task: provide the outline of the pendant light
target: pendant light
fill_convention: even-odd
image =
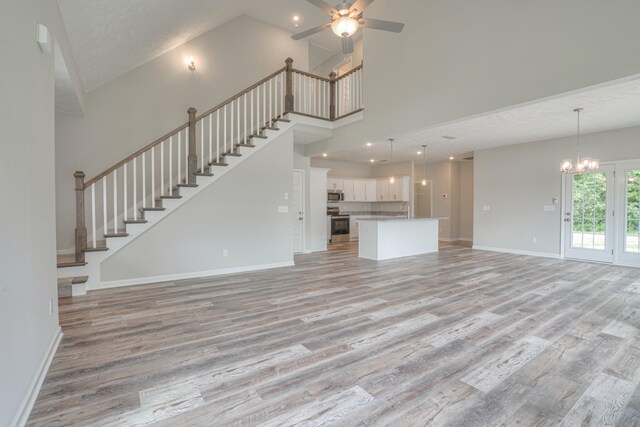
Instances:
[[[391,176],[389,181],[391,184],[395,183],[395,179],[393,175],[394,170],[393,165],[393,144],[394,140],[393,138],[389,138],[390,146],[390,154],[391,172]]]
[[[584,108],[576,108],[573,110],[577,115],[577,136],[576,140],[577,156],[575,167],[575,172],[578,173],[599,170],[599,160],[588,158],[590,157],[581,158],[580,145],[580,115]],[[564,159],[561,165],[561,172],[568,173],[574,170],[572,159]]]
[[[422,186],[426,186],[427,185],[426,174],[426,151],[427,145],[422,145],[423,149],[422,152],[423,150],[423,178],[421,184]]]

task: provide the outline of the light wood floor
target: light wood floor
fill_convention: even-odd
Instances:
[[[156,423],[161,426],[262,425],[491,425],[640,425],[640,272],[635,269],[479,251],[451,244],[442,247],[441,253],[380,262],[357,259],[354,244],[344,244],[326,253],[298,256],[295,267],[195,281],[92,292],[88,296],[62,302],[60,310],[64,336],[29,420],[29,425],[134,426]]]

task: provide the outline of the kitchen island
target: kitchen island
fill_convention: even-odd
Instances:
[[[393,218],[379,219],[373,218],[360,220],[359,239],[359,257],[374,260],[382,260],[428,253],[438,252],[439,222],[440,218]]]

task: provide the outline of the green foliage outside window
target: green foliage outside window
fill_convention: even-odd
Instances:
[[[577,233],[604,233],[606,228],[606,173],[586,173],[584,174],[577,174],[573,176],[574,183],[573,188],[573,231]]]
[[[639,235],[640,204],[640,170],[628,171],[627,178],[627,235]]]

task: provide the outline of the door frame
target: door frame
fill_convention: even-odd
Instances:
[[[633,159],[616,162],[615,191],[616,200],[615,207],[616,216],[615,223],[615,233],[618,238],[614,250],[614,264],[617,265],[632,267],[640,267],[637,263],[630,261],[627,255],[625,255],[624,249],[626,233],[626,202],[627,198],[626,189],[626,172],[626,167],[630,166],[633,168],[640,168],[640,159]],[[640,253],[631,256],[640,257]]]
[[[623,218],[625,209],[623,204],[626,198],[619,195],[624,195],[624,174],[619,173],[620,166],[624,166],[628,164],[640,163],[640,159],[625,160],[605,162],[600,163],[603,166],[613,166],[614,171],[613,206],[614,213],[613,218],[613,263],[604,262],[608,264],[632,267],[638,267],[638,265],[628,263],[621,259],[620,253],[623,248],[620,243],[620,237],[624,228],[624,222],[618,219]],[[560,203],[561,213],[559,217],[560,229],[560,259],[574,259],[566,257],[566,229],[564,220],[565,216],[567,197],[566,191],[567,179],[570,174],[562,173],[561,180],[561,196]],[[600,262],[598,261],[582,260],[585,262]]]
[[[298,252],[292,252],[295,254],[302,254],[307,253],[306,242],[306,223],[307,219],[306,212],[306,175],[304,169],[297,169],[293,168],[293,173],[300,173],[302,187],[301,196],[302,218],[303,216],[302,225],[302,251]],[[296,213],[294,214],[297,216],[300,214]],[[292,244],[293,247],[293,241]]]
[[[616,231],[616,219],[614,214],[616,207],[616,167],[615,163],[600,163],[601,168],[598,172],[602,172],[611,173],[611,182],[607,176],[607,212],[606,216],[607,226],[606,246],[604,252],[600,252],[605,259],[594,259],[575,257],[567,257],[567,238],[568,240],[567,231],[566,212],[573,207],[567,206],[569,200],[567,189],[569,183],[573,181],[571,178],[576,173],[568,173],[562,174],[562,209],[560,217],[560,221],[562,233],[562,258],[572,259],[590,262],[600,262],[606,264],[613,264],[615,261],[615,252],[617,238]],[[585,253],[589,253],[590,249],[584,249]],[[571,219],[573,220],[574,215],[572,210]],[[613,251],[610,255],[606,252]],[[593,252],[597,255],[599,253]]]

